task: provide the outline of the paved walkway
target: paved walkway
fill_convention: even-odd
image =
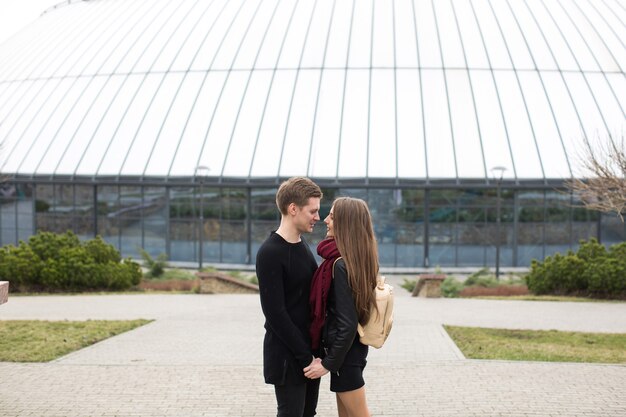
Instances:
[[[110,295],[105,296],[13,297],[0,308],[0,320],[27,319],[67,320],[148,318],[156,321],[138,329],[112,338],[49,363],[41,364],[0,363],[0,417],[25,416],[143,416],[275,416],[273,389],[263,383],[261,361],[263,319],[257,295]],[[569,303],[494,301],[458,299],[416,299],[397,286],[394,330],[387,344],[380,350],[371,349],[365,374],[370,408],[374,416],[626,416],[626,366],[611,365],[466,360],[443,330],[441,324],[510,328],[551,329],[626,333],[626,303]],[[335,402],[326,377],[322,383],[318,416],[336,416]]]

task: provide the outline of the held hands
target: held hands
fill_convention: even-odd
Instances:
[[[309,366],[303,369],[305,377],[312,379],[322,378],[321,377],[329,372],[321,363],[321,358],[314,358]]]

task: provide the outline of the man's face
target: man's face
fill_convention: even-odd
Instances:
[[[294,223],[300,233],[309,233],[313,231],[313,228],[316,222],[320,220],[319,214],[320,206],[320,198],[311,197],[305,206],[299,207],[294,204],[293,207],[295,210]]]

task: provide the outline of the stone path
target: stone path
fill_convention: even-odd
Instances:
[[[0,320],[27,319],[65,320],[154,318],[152,323],[45,364],[0,363],[0,417],[155,416],[275,416],[275,402],[272,387],[263,383],[261,352],[263,333],[263,319],[257,295],[107,295],[85,296],[11,297],[8,303],[0,307]],[[570,303],[499,301],[456,299],[416,299],[397,286],[394,329],[388,343],[380,350],[371,349],[365,374],[370,409],[375,416],[626,416],[626,366],[610,365],[466,360],[442,328],[441,324],[510,328],[551,329],[626,333],[626,303]],[[322,383],[318,416],[336,416],[335,401],[326,377]]]

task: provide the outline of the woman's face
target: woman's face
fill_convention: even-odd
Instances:
[[[324,222],[327,226],[327,233],[326,237],[334,237],[333,222],[334,213],[333,215],[334,207],[332,207],[330,211],[328,216],[324,219]]]

